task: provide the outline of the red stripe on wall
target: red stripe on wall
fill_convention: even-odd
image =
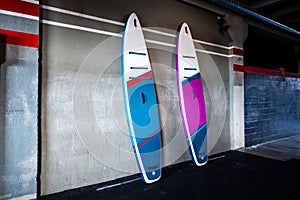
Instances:
[[[246,66],[235,64],[234,63],[233,68],[234,71],[245,72],[244,70],[246,69],[244,69],[245,67]]]
[[[282,72],[274,70],[265,69],[256,67],[246,66],[245,66],[234,64],[233,67],[234,71],[245,72],[249,73],[262,74],[276,76],[292,77],[296,78],[300,78],[300,74],[296,73],[286,72]]]
[[[36,34],[32,34],[26,33],[0,29],[0,43],[6,44],[10,44],[24,46],[29,47],[38,48],[39,40],[39,36]]]
[[[242,49],[233,48],[233,54],[236,55],[243,56],[243,52],[244,53]]]
[[[19,0],[0,0],[0,9],[3,10],[11,11],[34,16],[39,16],[39,5],[32,3],[26,2]]]

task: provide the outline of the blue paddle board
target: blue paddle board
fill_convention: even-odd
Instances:
[[[161,132],[156,93],[153,77],[153,75],[148,53],[141,26],[138,18],[136,14],[132,13],[127,21],[123,35],[122,56],[122,80],[124,100],[125,109],[128,125],[129,132],[134,153],[143,179],[145,183],[151,183],[160,179],[161,175]]]

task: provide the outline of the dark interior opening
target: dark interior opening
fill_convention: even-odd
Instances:
[[[264,31],[251,26],[249,26],[248,36],[244,44],[244,64],[247,66],[251,66],[269,69],[274,70],[280,70],[280,67],[285,69],[283,71],[298,73],[297,59],[295,53],[295,43],[291,41],[280,38]]]

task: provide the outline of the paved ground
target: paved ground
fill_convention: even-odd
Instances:
[[[240,149],[240,151],[253,154],[256,155],[274,159],[278,160],[285,161],[292,159],[300,159],[300,134],[295,136],[294,136],[275,141],[273,141],[266,143],[254,146],[248,148]]]
[[[142,182],[138,175],[101,184],[80,188],[42,197],[41,199],[46,200],[87,199],[99,199],[103,200],[120,199],[180,199],[209,199],[213,200],[222,199],[252,199],[295,199],[294,195],[298,195],[300,179],[299,168],[300,170],[300,160],[296,159],[292,159],[285,161],[276,160],[251,154],[238,151],[230,151],[213,158],[211,156],[209,161],[204,167],[194,167],[191,162],[187,162],[169,167],[163,169],[163,175],[161,180],[153,184],[147,185]]]

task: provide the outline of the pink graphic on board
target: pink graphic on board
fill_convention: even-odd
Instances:
[[[190,82],[186,83],[183,87],[183,93],[185,112],[187,120],[188,129],[189,130],[185,132],[188,137],[187,133],[188,134],[191,135],[204,124],[206,123],[206,113],[205,109],[204,96],[202,88],[202,83],[201,79],[197,78],[197,79],[193,80]]]

